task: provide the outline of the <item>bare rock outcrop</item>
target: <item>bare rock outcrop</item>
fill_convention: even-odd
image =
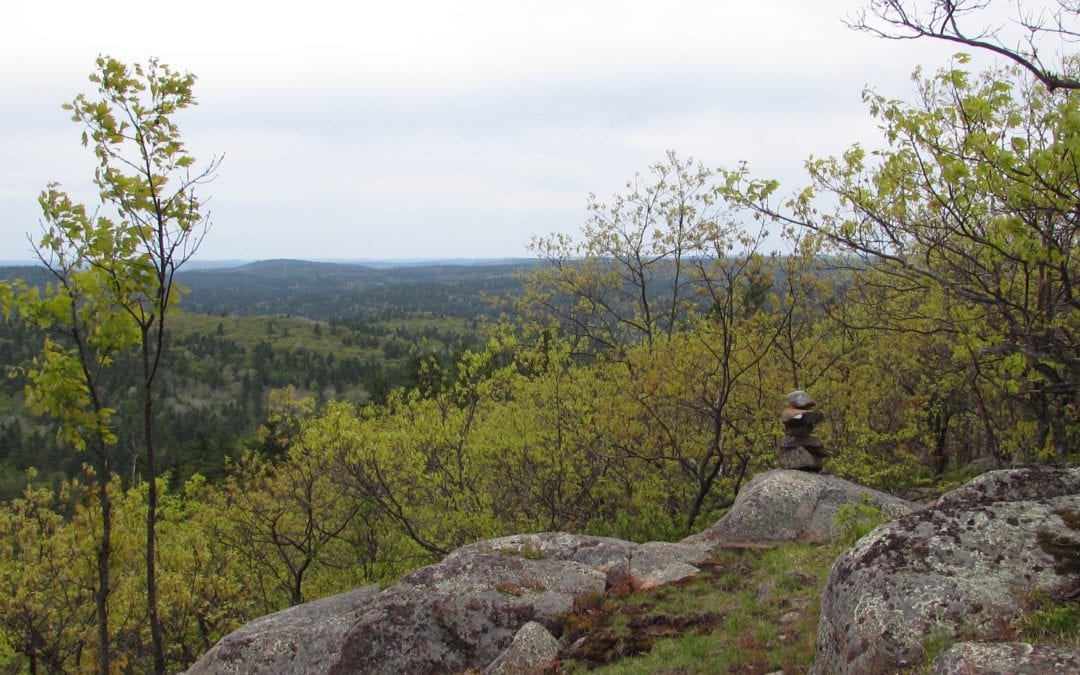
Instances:
[[[293,675],[325,673],[338,658],[345,634],[351,629],[361,612],[380,591],[376,584],[293,607],[256,619],[223,638],[186,672],[191,675],[234,673],[243,674],[270,673],[284,675]]]
[[[560,616],[571,609],[576,596],[627,583],[641,590],[693,576],[718,545],[771,545],[786,541],[824,541],[836,536],[835,517],[840,505],[866,499],[891,516],[907,512],[915,505],[834,477],[800,471],[777,470],[757,476],[745,486],[728,515],[707,531],[678,543],[654,542],[639,544],[612,538],[553,533],[515,535],[463,546],[436,564],[415,571],[381,592],[365,591],[330,598],[259,619],[224,638],[189,671],[193,673],[264,672],[287,673],[375,673],[460,672],[497,666],[507,673],[535,656],[537,669],[543,672],[549,641],[543,638],[561,635]],[[313,630],[308,624],[318,616],[334,630]]]
[[[697,573],[692,564],[707,557],[707,553],[695,547],[675,545],[644,546],[616,539],[555,533],[513,536],[482,542],[457,549],[439,563],[414,572],[378,596],[345,637],[340,657],[330,673],[454,672],[486,667],[510,646],[521,627],[531,621],[552,632],[560,632],[559,616],[571,609],[576,595],[603,592],[611,579],[626,574],[667,580]]]
[[[375,586],[306,604],[253,621],[224,638],[190,669],[189,673],[381,673],[452,672],[485,668],[501,657],[501,672],[512,672],[524,657],[544,653],[541,630],[559,633],[559,616],[571,609],[576,596],[603,591],[612,583],[629,578],[642,589],[697,574],[694,564],[710,556],[703,547],[659,542],[640,544],[609,538],[553,533],[508,536],[459,548],[438,563],[419,569],[380,593]],[[537,624],[523,635],[520,630],[531,622]]]
[[[997,641],[1013,639],[1016,621],[1029,607],[1036,593],[1060,600],[1075,599],[1080,591],[1080,468],[1037,467],[988,473],[948,494],[930,506],[880,526],[857,543],[834,563],[823,599],[818,629],[815,673],[897,672],[924,664],[927,639]]]
[[[832,476],[797,470],[777,469],[756,475],[738,494],[729,512],[710,528],[684,539],[684,543],[712,546],[754,546],[796,541],[819,542],[833,540],[839,535],[836,519],[841,504],[859,504],[864,498],[891,519],[920,508],[918,504]]]

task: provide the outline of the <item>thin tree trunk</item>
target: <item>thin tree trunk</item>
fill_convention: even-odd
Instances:
[[[98,587],[94,594],[95,606],[97,618],[98,662],[100,675],[109,675],[111,662],[109,635],[108,599],[110,592],[110,559],[112,519],[112,510],[111,499],[108,493],[108,475],[109,469],[107,459],[103,454],[99,462],[99,474],[97,478],[100,506],[102,514],[102,537],[97,553]]]
[[[166,666],[162,632],[158,610],[158,586],[156,580],[156,517],[158,497],[156,481],[156,463],[153,430],[152,372],[150,361],[150,345],[144,336],[143,343],[143,359],[144,375],[143,408],[146,456],[148,479],[147,526],[146,531],[146,559],[148,612],[151,631],[154,665],[154,672],[159,675],[164,675]]]

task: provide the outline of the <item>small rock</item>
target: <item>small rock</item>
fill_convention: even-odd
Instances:
[[[483,675],[538,675],[557,672],[558,645],[556,639],[539,623],[530,620],[517,631],[510,646],[482,671]]]
[[[790,626],[795,623],[800,619],[801,615],[798,611],[792,611],[781,615],[778,621],[783,626]]]
[[[811,425],[819,423],[823,420],[823,413],[819,411],[794,408],[785,408],[781,415],[781,422],[787,425],[792,422],[796,422]]]
[[[791,447],[781,447],[778,451],[778,464],[781,469],[796,470],[819,471],[823,468],[822,458],[801,446]]]
[[[799,390],[791,392],[787,395],[786,400],[791,407],[805,410],[813,408],[815,406],[815,402],[805,391]]]
[[[817,577],[799,570],[795,570],[787,574],[788,577],[801,586],[810,586],[817,583]]]

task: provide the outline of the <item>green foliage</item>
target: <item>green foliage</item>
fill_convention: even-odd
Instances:
[[[1080,640],[1080,604],[1071,603],[1063,606],[1051,606],[1035,610],[1025,616],[1023,628],[1026,640],[1041,644],[1057,644],[1075,646]]]
[[[332,402],[316,414],[314,400],[296,398],[293,391],[281,392],[268,422],[277,419],[274,437],[277,450],[272,457],[248,451],[231,469],[229,478],[211,498],[224,517],[214,524],[213,536],[230,550],[235,559],[245,568],[264,612],[349,589],[360,584],[391,579],[411,568],[413,551],[396,534],[388,532],[378,508],[368,501],[341,498],[346,477],[341,459],[365,432],[350,403]]]
[[[976,77],[964,70],[964,60],[929,77],[914,75],[919,94],[915,102],[894,101],[872,93],[865,94],[872,114],[881,121],[888,148],[869,155],[857,147],[844,156],[808,162],[812,186],[800,196],[778,206],[756,191],[743,172],[733,174],[727,195],[733,204],[812,230],[854,273],[859,294],[896,308],[870,321],[848,321],[849,326],[882,327],[910,337],[909,342],[933,343],[943,336],[952,349],[940,357],[949,376],[933,392],[939,424],[951,415],[957,393],[967,397],[978,423],[973,428],[998,459],[1044,460],[1065,455],[1078,433],[1068,410],[1076,407],[1080,367],[1075,348],[1080,312],[1073,293],[1080,265],[1074,254],[1079,233],[1071,211],[1080,192],[1077,98],[1056,95],[1025,80],[1019,71],[997,69]],[[836,206],[825,209],[820,202],[828,197]]]
[[[12,652],[4,665],[17,670],[34,666],[53,672],[81,672],[95,669],[99,659],[93,591],[98,573],[95,558],[101,535],[101,518],[93,476],[88,476],[90,483],[70,481],[56,489],[32,484],[36,477],[30,473],[24,494],[0,508],[0,527],[9,545],[0,549],[0,578],[10,590],[0,602],[0,625]],[[167,638],[170,667],[182,671],[222,636],[257,614],[244,571],[222,545],[211,537],[211,522],[226,517],[205,500],[203,482],[195,479],[179,493],[162,492],[160,555],[170,562],[161,576],[162,619]],[[149,639],[142,598],[145,584],[141,532],[144,525],[147,489],[143,487],[123,490],[115,477],[107,486],[113,505],[110,568],[114,572],[110,606],[110,660],[121,668],[143,672],[153,665],[140,645]]]
[[[939,654],[944,651],[957,642],[957,638],[942,632],[933,632],[924,637],[922,642],[924,667],[921,672],[930,672],[930,666]]]
[[[120,586],[109,581],[113,560],[112,448],[119,439],[114,430],[115,414],[125,398],[115,373],[118,358],[131,358],[136,347],[141,370],[137,390],[141,395],[144,469],[147,475],[146,528],[146,598],[155,672],[164,672],[166,665],[158,603],[156,536],[158,493],[154,429],[157,374],[164,355],[166,319],[178,295],[172,276],[198,246],[205,225],[196,188],[212,178],[216,162],[200,173],[191,173],[194,160],[186,151],[172,116],[194,103],[192,75],[178,73],[157,61],[131,67],[101,55],[89,80],[97,85],[97,99],[81,94],[64,107],[83,128],[82,143],[92,147],[98,164],[93,177],[101,204],[90,216],[86,207],[75,202],[53,182],[38,197],[43,216],[38,255],[49,277],[44,286],[4,285],[5,316],[14,314],[39,329],[51,331],[27,376],[26,401],[29,410],[58,419],[60,438],[79,449],[91,449],[95,457],[101,535],[95,559],[98,574],[93,586],[97,620],[96,666],[103,675],[114,667],[109,605],[118,599]],[[116,652],[122,668],[131,654]]]
[[[880,510],[869,502],[869,497],[864,492],[858,504],[842,504],[838,509],[835,521],[840,533],[839,542],[846,547],[852,545],[879,525],[888,520]]]
[[[54,511],[57,496],[49,489],[28,487],[22,497],[12,501],[0,514],[0,528],[7,543],[0,559],[0,578],[9,590],[0,602],[0,621],[11,652],[9,665],[23,663],[38,664],[54,673],[69,670],[89,637],[85,630],[93,625],[94,613],[90,590],[94,585],[84,585],[82,575],[84,570],[73,526],[65,525],[61,516]]]

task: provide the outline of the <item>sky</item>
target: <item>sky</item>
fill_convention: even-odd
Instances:
[[[212,226],[197,255],[200,260],[290,258],[321,260],[528,257],[531,237],[554,232],[577,233],[586,220],[589,193],[608,199],[671,150],[712,167],[733,167],[746,160],[755,174],[797,187],[807,157],[841,154],[852,142],[881,143],[860,94],[868,86],[893,98],[912,95],[911,72],[919,63],[931,70],[945,64],[953,49],[933,42],[887,42],[844,27],[867,0],[651,0],[418,0],[267,2],[188,0],[176,3],[4,0],[0,55],[0,260],[28,260],[40,228],[39,191],[57,180],[77,198],[94,204],[92,152],[79,144],[81,130],[60,107],[80,92],[94,92],[87,79],[99,54],[144,64],[150,57],[195,74],[198,105],[177,117],[184,139],[197,159],[224,158],[215,181],[204,189]]]

